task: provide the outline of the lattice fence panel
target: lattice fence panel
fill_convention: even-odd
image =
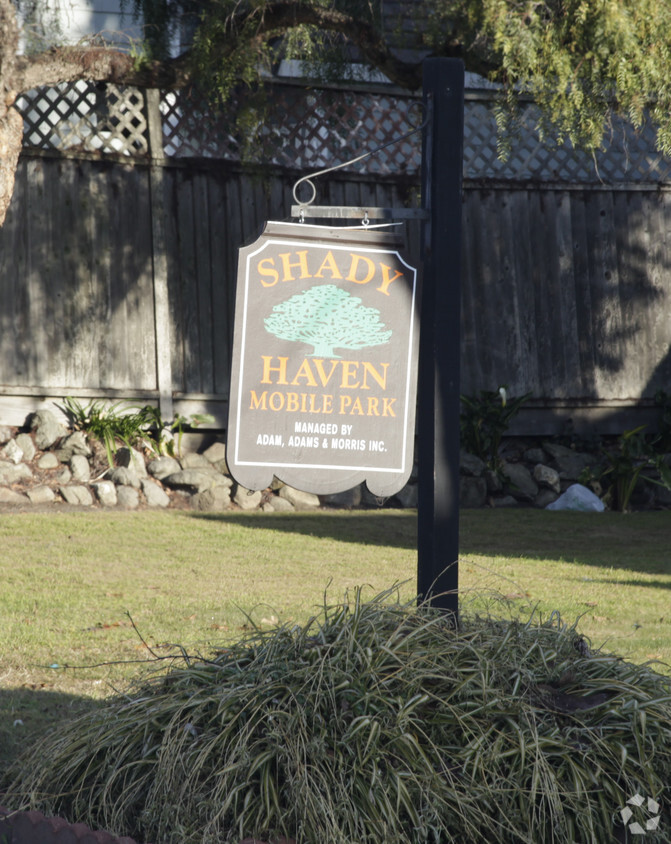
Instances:
[[[22,95],[16,103],[24,118],[24,146],[42,149],[96,151],[107,153],[119,153],[130,156],[146,155],[148,151],[147,124],[144,92],[136,88],[122,88],[110,83],[98,84],[79,81],[52,87],[35,89]]]
[[[237,160],[241,158],[262,163],[301,169],[318,169],[349,159],[367,150],[394,140],[419,124],[416,102],[409,98],[324,90],[307,90],[297,87],[277,86],[257,121],[242,132],[236,130],[235,110],[216,118],[210,117],[205,101],[185,92],[166,92],[162,101],[165,152],[169,156],[179,157],[202,156]],[[366,171],[380,173],[416,172],[420,163],[419,135],[384,150],[366,162]]]
[[[513,139],[509,156],[505,161],[498,157],[497,132],[492,101],[475,98],[466,101],[464,120],[464,175],[471,178],[526,179],[580,183],[664,182],[671,179],[671,160],[661,155],[655,148],[655,130],[648,124],[638,131],[627,123],[614,117],[604,143],[604,149],[593,156],[589,153],[575,148],[568,142],[558,144],[551,139],[542,142],[536,129],[539,115],[536,106],[528,105],[522,113],[522,126]]]
[[[193,91],[164,91],[160,103],[165,154],[169,158],[201,157],[234,161],[242,160],[302,170],[314,170],[332,166],[405,135],[421,121],[418,99],[381,91],[308,89],[298,85],[277,85],[273,89],[264,108],[253,121],[248,115],[242,131],[234,116],[235,109],[224,115],[214,115],[205,99]],[[614,119],[603,151],[594,157],[567,144],[542,143],[535,128],[538,114],[531,104],[524,110],[522,130],[514,137],[508,160],[499,159],[492,96],[467,91],[464,121],[464,176],[470,178],[557,181],[572,183],[671,182],[671,161],[656,152],[654,130],[648,125],[638,133],[625,123]],[[25,146],[44,149],[98,151],[145,157],[148,151],[145,95],[138,89],[78,82],[30,91],[17,102],[25,120]],[[385,148],[356,166],[353,171],[383,175],[418,174],[421,166],[420,133]]]
[[[418,124],[419,100],[379,92],[307,90],[289,86],[275,89],[271,98],[272,106],[264,117],[242,137],[236,132],[233,116],[208,120],[206,103],[171,92],[163,98],[165,148],[168,155],[180,157],[197,156],[247,160],[302,169],[317,169],[333,165],[406,134]],[[508,159],[501,160],[492,99],[467,95],[464,119],[464,176],[471,178],[528,179],[574,183],[662,182],[671,180],[671,161],[656,152],[654,130],[648,125],[639,133],[623,121],[614,120],[603,151],[595,155],[574,149],[570,143],[542,142],[536,129],[538,110],[529,104],[523,112],[521,129],[514,139]],[[359,166],[364,172],[384,174],[418,174],[421,166],[421,145],[419,133],[374,155]]]

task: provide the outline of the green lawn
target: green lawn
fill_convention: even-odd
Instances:
[[[402,511],[216,515],[144,512],[76,512],[3,514],[0,520],[1,575],[0,680],[0,763],[14,755],[25,739],[65,712],[83,707],[119,688],[155,655],[167,657],[176,643],[193,653],[240,637],[252,622],[266,627],[279,622],[301,622],[319,609],[325,599],[336,603],[347,588],[366,583],[371,595],[401,581],[403,598],[414,597],[416,570],[416,514]],[[545,617],[555,609],[571,624],[580,616],[579,629],[597,645],[638,662],[655,658],[671,665],[671,512],[624,515],[481,510],[461,514],[461,588],[464,611],[507,615],[535,611]]]
[[[467,608],[472,589],[474,606],[482,606],[488,589],[495,593],[487,603],[494,614],[497,606],[512,608],[527,614],[533,607],[544,616],[557,609],[570,624],[579,619],[578,628],[592,640],[593,645],[620,654],[633,661],[659,660],[667,664],[658,666],[660,671],[671,672],[671,511],[631,514],[551,513],[531,510],[520,510],[513,513],[500,511],[468,511],[462,514],[460,541],[462,601]]]

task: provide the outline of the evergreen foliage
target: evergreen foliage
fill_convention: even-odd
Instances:
[[[297,58],[305,63],[307,73],[343,77],[352,60],[383,70],[392,81],[412,89],[421,83],[421,58],[427,55],[461,57],[467,68],[500,86],[499,122],[505,136],[514,124],[520,95],[532,97],[542,108],[540,129],[592,150],[607,143],[613,108],[639,128],[647,118],[655,122],[659,149],[671,154],[671,4],[648,0],[547,0],[538,3],[515,0],[411,0],[388,5],[379,0],[212,0],[200,5],[190,0],[132,0],[135,11],[147,20],[150,32],[166,32],[187,19],[193,32],[192,69],[199,82],[224,101],[240,83],[255,87],[281,58]],[[416,51],[414,60],[408,60],[408,48]]]

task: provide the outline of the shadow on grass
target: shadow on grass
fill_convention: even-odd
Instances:
[[[652,574],[671,575],[669,539],[671,535],[671,511],[641,512],[623,514],[614,512],[598,513],[554,512],[521,508],[516,510],[465,510],[460,513],[460,554],[462,558],[472,554],[567,562]],[[238,525],[245,528],[299,534],[351,543],[396,547],[411,550],[417,549],[417,511],[400,510],[364,511],[318,511],[307,513],[188,513],[190,518]]]
[[[596,513],[556,512],[523,509],[519,510],[470,510],[461,512],[460,527],[460,556],[472,554],[567,562],[651,574],[671,575],[671,558],[669,552],[671,532],[671,511],[640,512],[625,514],[614,512]],[[667,589],[671,584],[660,582]]]
[[[191,512],[187,514],[191,518],[237,525],[247,528],[307,535],[312,537],[333,539],[341,542],[415,549],[417,545],[417,524],[416,511],[362,511],[323,511],[288,513],[205,513]]]
[[[20,755],[38,742],[48,733],[81,714],[92,711],[101,705],[102,701],[82,696],[29,687],[10,689],[0,689],[0,793],[8,786],[8,778],[11,774],[10,766]]]

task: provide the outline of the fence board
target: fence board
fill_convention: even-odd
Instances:
[[[194,234],[194,260],[197,283],[194,291],[185,291],[187,296],[195,294],[197,310],[197,324],[196,328],[198,341],[196,355],[199,366],[197,391],[208,393],[214,392],[214,376],[213,365],[214,351],[213,328],[212,287],[212,271],[210,247],[211,226],[198,225],[198,220],[211,220],[209,212],[208,180],[205,174],[197,173],[193,180],[193,214],[192,223]]]
[[[227,287],[234,287],[234,281],[227,283],[229,278],[227,257],[232,251],[227,245],[223,228],[226,217],[226,188],[220,179],[212,179],[209,184],[210,193],[208,211],[210,220],[216,221],[210,229],[210,249],[212,300],[212,319],[213,371],[212,376],[214,393],[227,394],[230,382],[229,374],[230,368],[229,339],[232,327],[229,322],[229,301]]]
[[[584,398],[595,395],[594,378],[596,363],[592,338],[592,296],[590,282],[589,255],[589,244],[586,223],[587,211],[585,194],[581,193],[574,195],[572,213],[572,232],[577,334],[579,379],[574,388],[574,398]]]
[[[168,168],[161,168],[163,173],[162,182],[166,252],[168,302],[171,344],[171,373],[173,389],[184,391],[184,357],[182,327],[181,274],[178,245],[179,241],[179,222],[177,212],[178,203],[176,193],[177,187],[175,175],[178,171]]]
[[[18,287],[22,277],[26,278],[30,271],[30,246],[28,242],[29,227],[26,223],[27,208],[23,207],[20,213],[8,216],[2,231],[6,245],[2,253],[2,261],[3,271],[0,275],[0,300],[3,304],[0,314],[0,359],[6,362],[6,368],[0,379],[1,383],[21,383],[21,379],[29,376],[28,372],[21,373],[19,369],[18,348],[15,325]],[[17,172],[15,191],[21,194],[25,189],[25,172],[21,169]]]
[[[119,289],[118,310],[119,317],[115,322],[116,335],[113,339],[115,355],[123,355],[127,363],[127,373],[118,373],[115,387],[151,389],[157,389],[155,346],[150,205],[149,168],[124,167],[122,189],[124,200],[123,218],[118,221],[121,228],[121,244],[116,243],[115,252],[120,255],[120,261],[113,285]]]
[[[175,215],[178,222],[177,233],[179,277],[180,319],[179,329],[182,339],[183,369],[183,389],[188,392],[201,392],[200,363],[198,356],[199,341],[198,328],[198,285],[194,223],[193,173],[185,174],[180,171],[177,174],[177,183]]]
[[[660,213],[663,217],[660,223],[664,248],[660,253],[659,260],[654,270],[650,275],[650,282],[655,295],[652,311],[653,317],[653,328],[650,341],[656,350],[664,350],[664,356],[658,365],[650,383],[646,386],[646,394],[653,394],[656,390],[663,389],[671,393],[671,285],[669,278],[671,271],[671,194],[664,192],[661,197]]]

